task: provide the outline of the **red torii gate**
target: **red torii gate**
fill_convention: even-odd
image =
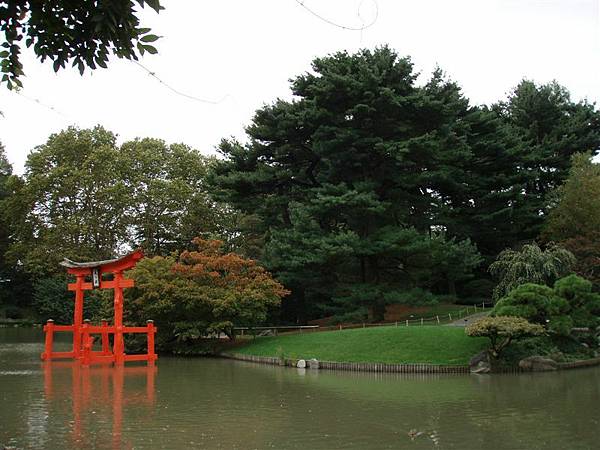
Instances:
[[[72,325],[55,325],[53,320],[49,319],[44,327],[45,335],[45,350],[41,355],[41,360],[64,359],[72,358],[79,361],[86,366],[92,363],[113,363],[120,366],[127,361],[146,361],[153,364],[157,357],[154,350],[154,335],[157,330],[152,321],[148,319],[146,327],[123,327],[123,288],[134,287],[134,279],[123,278],[123,271],[133,268],[143,256],[142,250],[137,250],[123,257],[110,260],[82,263],[72,261],[65,258],[61,265],[67,268],[67,272],[77,277],[75,283],[68,284],[68,291],[75,291],[74,321]],[[96,288],[105,289],[114,289],[114,320],[113,325],[109,326],[107,321],[102,321],[102,326],[92,326],[89,320],[83,320],[83,307],[84,291]],[[147,354],[129,355],[125,354],[123,333],[147,333]],[[53,352],[53,332],[73,332],[73,346],[72,351],[64,352]],[[93,351],[93,339],[92,334],[100,334],[102,338],[102,351]],[[102,275],[109,272],[114,275],[112,280],[103,280]],[[113,334],[114,339],[112,352],[110,351],[109,334]],[[87,276],[91,277],[91,281],[86,281]]]

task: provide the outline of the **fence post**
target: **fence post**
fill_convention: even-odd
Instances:
[[[440,324],[440,320],[438,315],[437,317],[436,315],[437,323]]]
[[[475,303],[474,306],[475,313],[477,313],[477,306]]]
[[[448,315],[449,316],[449,320],[452,321],[452,317],[450,312]]]
[[[339,329],[341,332],[342,328],[342,324],[339,324]]]
[[[52,360],[53,339],[54,327],[54,323],[53,319],[48,319],[44,329],[46,333],[45,338],[45,349],[41,356],[41,360]]]
[[[407,318],[406,323],[407,328],[409,325],[409,321]]]
[[[396,320],[395,325],[397,327],[398,327],[398,323]]]
[[[421,318],[421,325],[423,325],[424,320],[425,319]]]

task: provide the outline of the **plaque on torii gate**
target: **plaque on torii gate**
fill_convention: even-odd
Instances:
[[[75,282],[68,284],[68,290],[75,292],[74,318],[72,325],[56,325],[50,318],[44,327],[45,334],[45,350],[41,356],[42,360],[63,359],[73,359],[81,361],[85,366],[94,363],[112,363],[120,365],[128,361],[146,361],[153,364],[157,357],[154,348],[154,335],[157,330],[152,321],[147,321],[146,327],[127,327],[123,325],[123,289],[133,287],[134,279],[124,278],[123,272],[134,267],[137,262],[144,256],[141,250],[137,250],[127,255],[116,259],[91,262],[75,262],[65,258],[60,264],[67,269],[67,273],[75,276]],[[105,321],[99,326],[94,326],[87,320],[83,321],[84,291],[94,289],[114,289],[114,318],[112,326]],[[131,355],[125,354],[124,341],[125,333],[147,333],[147,353]],[[53,352],[53,338],[54,332],[73,332],[73,346],[71,351],[65,352]],[[101,335],[102,345],[102,351],[93,351],[94,334]],[[112,280],[103,280],[103,274],[113,274]],[[111,351],[109,337],[113,334],[113,345]]]

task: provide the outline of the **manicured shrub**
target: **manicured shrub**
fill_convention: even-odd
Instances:
[[[544,335],[544,328],[540,325],[531,323],[520,317],[499,316],[501,317],[485,317],[466,327],[466,335],[474,337],[488,337],[490,340],[490,354],[497,359],[505,348],[514,340],[526,337]]]
[[[493,311],[493,315],[498,316],[512,316],[521,317],[535,323],[545,324],[550,317],[565,313],[568,309],[568,303],[556,295],[553,289],[547,286],[531,283],[526,283],[515,288],[506,296],[497,302]]]
[[[569,335],[573,327],[588,327],[593,328],[600,324],[600,295],[592,292],[592,283],[576,275],[570,275],[555,282],[554,288],[538,284],[526,283],[514,289],[497,303],[492,313],[495,316],[512,316],[521,317],[544,326],[550,331],[563,336]]]
[[[580,341],[569,336],[549,335],[541,335],[517,340],[504,350],[500,358],[505,365],[512,366],[516,366],[521,359],[534,355],[547,357],[557,362],[565,362],[591,358],[594,354],[592,348],[582,346]]]
[[[572,319],[574,327],[597,327],[600,323],[600,295],[596,293],[592,292],[592,284],[591,282],[576,275],[571,275],[557,281],[554,286],[554,290],[556,294],[567,301],[569,309],[569,314]]]

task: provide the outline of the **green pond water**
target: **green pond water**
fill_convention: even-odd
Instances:
[[[266,449],[499,449],[600,449],[600,368],[551,373],[514,375],[404,375],[317,371],[265,366],[219,359],[160,357],[155,368],[143,366],[83,368],[71,362],[40,363],[43,338],[41,330],[0,329],[0,450],[4,446],[27,449]],[[67,342],[57,345],[67,349]]]

